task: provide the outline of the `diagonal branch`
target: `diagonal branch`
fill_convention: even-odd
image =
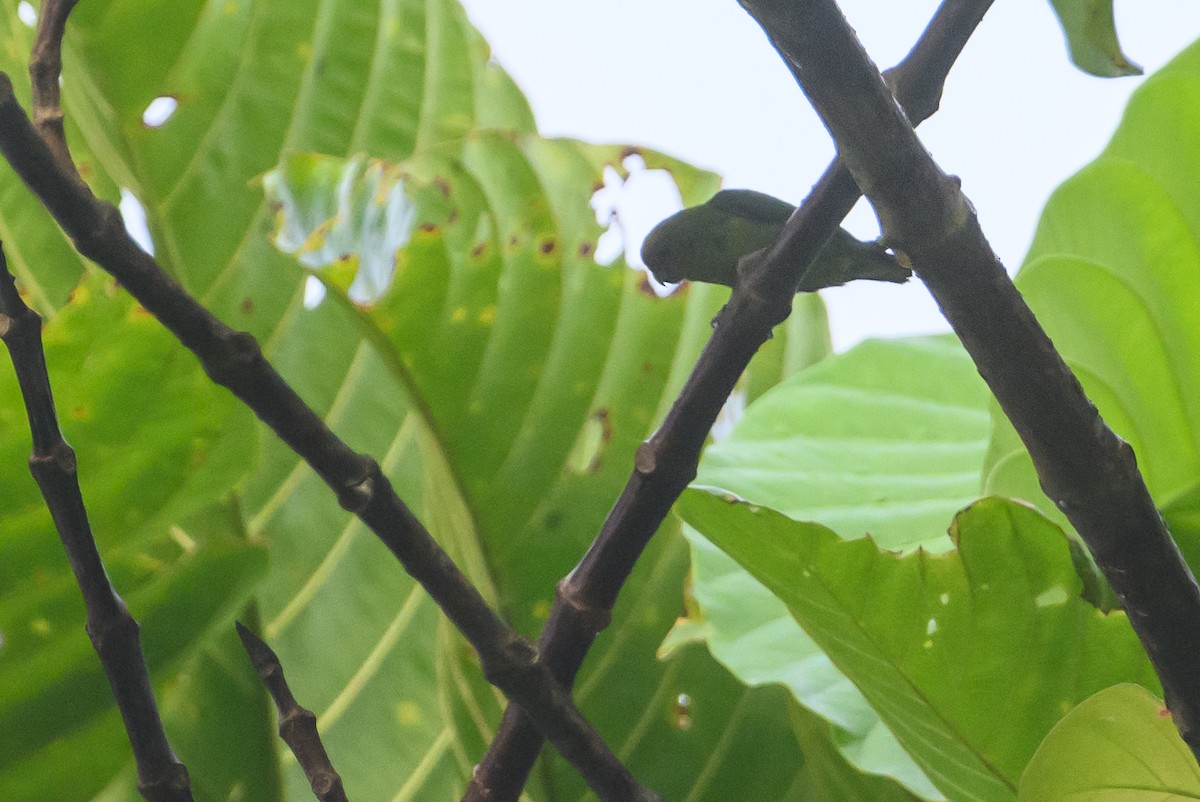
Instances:
[[[312,791],[320,802],[348,802],[341,778],[333,766],[318,733],[315,714],[298,703],[287,684],[278,656],[266,643],[240,622],[236,622],[236,629],[246,651],[258,675],[274,701],[278,714],[278,732],[293,753],[309,781]]]
[[[359,516],[424,588],[478,652],[485,677],[530,714],[540,729],[603,800],[657,800],[656,794],[640,786],[578,709],[530,644],[507,626],[398,496],[375,459],[357,453],[335,435],[268,362],[253,336],[227,327],[191,296],[128,236],[116,207],[95,197],[73,166],[53,124],[48,140],[33,126],[14,96],[10,77],[0,72],[0,151],[72,239],[78,251],[110,273],[199,359],[210,379],[230,390],[316,471],[346,509]],[[38,36],[38,48],[61,44],[61,27],[73,3],[64,1],[53,24],[45,20]],[[41,73],[44,109],[58,102]],[[41,54],[41,62],[59,66],[58,56]]]
[[[1174,721],[1194,754],[1200,757],[1200,589],[1170,535],[1137,468],[1133,450],[1106,425],[1020,295],[987,242],[957,179],[943,173],[921,145],[833,0],[741,0],[795,72],[806,94],[829,128],[855,178],[875,207],[890,245],[908,255],[1028,449],[1045,492],[1073,524],[1117,594],[1162,683]]]
[[[22,301],[0,248],[0,334],[11,356],[28,415],[33,443],[29,466],[49,509],[82,594],[87,612],[86,630],[99,657],[127,731],[137,768],[139,793],[150,802],[191,802],[192,798],[186,767],[176,759],[164,732],[140,643],[140,628],[109,581],[91,531],[77,478],[75,453],[63,439],[56,416],[41,340],[42,318]]]
[[[612,607],[633,566],[680,493],[695,476],[701,449],[714,421],[753,355],[790,312],[792,298],[808,265],[861,195],[842,162],[835,161],[791,219],[769,257],[754,263],[755,269],[742,276],[731,298],[714,323],[716,329],[662,426],[638,451],[633,472],[597,538],[578,566],[559,583],[556,600],[538,643],[543,658],[564,685],[570,685],[598,633],[608,624]],[[897,97],[917,122],[936,112],[948,71],[991,4],[991,0],[945,0],[912,52],[891,74]],[[520,710],[510,705],[492,744],[475,773],[465,799],[469,802],[505,802],[517,799],[542,745],[542,738]]]

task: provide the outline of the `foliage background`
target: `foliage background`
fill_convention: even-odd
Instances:
[[[634,447],[651,431],[691,366],[726,291],[697,285],[663,298],[621,259],[600,266],[593,258],[603,230],[590,205],[594,189],[644,167],[667,170],[688,204],[716,189],[716,176],[649,150],[538,137],[527,102],[452,0],[180,2],[167,15],[154,3],[114,0],[80,5],[65,45],[64,93],[72,145],[96,191],[115,200],[122,187],[141,200],[159,261],[227,322],[258,335],[272,361],[343,438],[380,458],[392,481],[488,596],[525,634],[536,635],[555,585],[590,541],[629,471]],[[0,237],[32,304],[54,318],[45,337],[59,408],[111,572],[138,617],[170,732],[204,799],[305,799],[304,777],[277,744],[267,704],[231,632],[234,615],[258,624],[278,651],[303,702],[318,712],[329,749],[356,799],[453,798],[490,737],[502,702],[480,678],[469,650],[390,557],[287,451],[206,380],[196,364],[106,278],[92,274],[7,169],[0,185]],[[807,634],[733,564],[693,537],[694,579],[678,520],[665,523],[623,595],[611,629],[581,673],[577,698],[638,776],[670,799],[1014,799],[1023,767],[1052,723],[1091,691],[1123,679],[1155,687],[1119,613],[1104,617],[1083,603],[1064,533],[1034,511],[992,501],[959,516],[1046,551],[1045,577],[1003,556],[986,560],[1010,589],[1003,615],[953,608],[955,638],[916,670],[942,586],[896,579],[895,592],[925,600],[881,620],[862,576],[843,576],[842,602],[889,669],[928,703],[885,710],[878,687],[776,586]],[[814,524],[794,524],[833,550],[865,554],[896,571],[926,560],[956,576],[946,523],[984,485],[1040,502],[965,358],[945,339],[870,345],[831,360],[823,304],[808,297],[751,369],[745,402],[818,361],[762,398],[705,462],[703,480],[860,540],[846,544]],[[1139,302],[1148,308],[1146,335],[1164,359],[1134,365],[1109,343],[1079,340],[1069,350],[1118,424],[1152,420],[1137,448],[1156,454],[1151,487],[1188,522],[1192,464],[1153,443],[1192,435],[1192,328],[1171,300],[1191,291],[1197,236],[1185,190],[1196,168],[1165,141],[1137,141],[1169,122],[1185,141],[1196,121],[1158,107],[1124,128],[1103,163],[1075,181],[1129,192],[1107,209],[1053,201],[1023,286],[1061,334]],[[80,624],[82,612],[25,463],[27,436],[11,373],[1,375],[0,535],[0,799],[134,799],[122,732]],[[1063,686],[1039,676],[1035,690],[1055,698],[993,739],[994,700],[962,701],[1026,652],[1002,627],[1027,620],[1043,649],[1062,649],[1063,617],[1083,626]],[[1066,304],[1037,280],[1083,261],[1106,276],[1133,270],[1147,285]],[[528,792],[533,799],[580,799],[580,781],[552,754],[541,762]],[[1112,226],[1108,214],[1129,218],[1131,249],[1115,265],[1076,252]],[[973,679],[947,687],[944,669],[984,634],[1002,646]],[[3,69],[20,76],[32,33],[5,0]],[[720,543],[709,516],[767,514],[693,492],[684,515]],[[1193,91],[1195,50],[1169,75],[1138,98]],[[723,628],[720,586],[763,605]],[[146,126],[142,111],[164,95],[179,103],[164,125]],[[915,720],[938,730],[933,743],[907,736]],[[782,445],[812,456],[806,465],[783,459]],[[1183,210],[1169,232],[1160,224],[1167,205]],[[802,639],[799,664],[776,647]],[[128,31],[142,31],[146,47],[129,48]],[[1178,403],[1160,392],[1178,376]],[[900,559],[875,549],[924,550]]]

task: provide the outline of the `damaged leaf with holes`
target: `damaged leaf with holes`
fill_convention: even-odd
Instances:
[[[522,632],[535,637],[553,601],[553,587],[583,553],[627,478],[636,447],[657,425],[698,354],[727,290],[699,285],[663,298],[622,257],[605,266],[595,262],[596,242],[603,232],[592,207],[592,195],[610,170],[626,176],[636,155],[648,170],[667,170],[687,203],[713,194],[716,178],[650,151],[484,131],[396,164],[305,155],[288,159],[263,182],[275,209],[274,240],[324,283],[329,294],[315,313],[331,306],[353,316],[388,374],[412,401],[423,473],[421,504],[433,529]],[[766,799],[781,796],[800,764],[789,722],[775,692],[742,688],[699,647],[685,647],[663,663],[647,661],[675,618],[688,555],[673,522],[649,546],[615,612],[606,659],[585,666],[576,689],[584,712],[625,751],[632,769],[668,796],[685,796],[708,763],[709,780],[697,799],[726,799],[733,789],[758,788]],[[472,719],[499,715],[496,698],[456,650],[448,670],[457,686],[458,734],[470,754],[487,746]],[[537,799],[554,787],[583,793],[578,779],[554,753],[546,754],[546,786],[530,786]],[[394,270],[376,294],[360,295],[364,264],[393,260]],[[820,305],[803,305],[800,324],[825,323]],[[757,747],[764,736],[779,744],[769,761]],[[708,753],[718,741],[726,744],[714,763]],[[666,752],[675,755],[670,771],[658,761]],[[788,361],[775,354],[772,372]]]
[[[644,150],[537,141],[528,105],[454,0],[323,3],[314,0],[157,4],[101,1],[78,4],[69,27],[63,87],[70,141],[96,191],[115,200],[120,186],[142,203],[158,261],[227,324],[253,333],[282,374],[341,437],[377,457],[402,496],[438,535],[490,601],[532,636],[545,618],[556,582],[582,553],[627,477],[637,443],[657,424],[705,339],[726,290],[696,287],[660,300],[641,273],[593,261],[601,230],[589,201],[606,176],[624,177],[640,157],[653,172],[667,167],[684,203],[697,203],[718,189],[715,176]],[[233,491],[211,479],[218,507],[204,506],[206,527],[240,530],[269,551],[266,573],[254,586],[254,605],[299,697],[317,712],[326,744],[356,799],[456,798],[499,718],[501,700],[481,678],[474,658],[429,599],[293,453],[245,419],[229,427],[227,462],[242,475]],[[628,586],[603,652],[581,676],[580,699],[643,779],[675,799],[784,798],[801,759],[782,695],[744,688],[697,646],[659,664],[649,657],[678,611],[687,557],[672,521],[657,538]],[[310,795],[304,776],[272,733],[260,686],[240,670],[238,646],[207,635],[163,693],[172,741],[191,770],[198,799],[304,799]],[[346,251],[332,230],[299,235],[330,262],[302,269],[273,243],[276,214],[264,192],[263,174],[305,152],[360,164],[333,168],[347,193],[376,198],[375,216],[348,217],[344,231],[364,238]],[[12,210],[43,217],[39,234],[25,218],[0,212],[32,247],[12,258],[39,309],[52,312],[75,284],[83,264],[37,204],[12,204]],[[829,341],[823,310],[816,298],[768,346],[772,358],[752,369],[756,394]],[[574,772],[548,752],[527,791],[534,800],[578,797],[584,792]],[[168,351],[139,363],[138,387],[146,393],[164,385],[190,357]],[[9,73],[20,75],[32,32],[14,27],[8,34]],[[105,802],[131,798],[133,780],[127,767],[100,794]],[[124,499],[115,471],[104,493],[88,492],[101,509]],[[94,754],[126,754],[122,734],[113,726]],[[57,787],[44,798],[91,800],[93,787]],[[204,549],[208,537],[191,519],[178,530]],[[146,472],[177,464],[146,450]],[[675,704],[682,694],[691,701],[686,725]],[[238,778],[225,775],[231,752],[239,755]],[[416,217],[388,216],[411,200]],[[129,31],[140,31],[144,47],[129,47]],[[0,494],[0,521],[15,501]],[[764,738],[781,746],[769,756],[760,748]],[[322,208],[337,210],[336,190]],[[174,410],[193,406],[171,395]]]

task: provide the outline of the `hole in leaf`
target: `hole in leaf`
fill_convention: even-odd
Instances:
[[[144,110],[142,117],[143,124],[149,128],[157,128],[165,124],[175,112],[178,106],[178,102],[176,98],[169,96],[161,96],[153,99]]]
[[[17,16],[22,23],[31,28],[36,26],[37,20],[37,11],[31,3],[22,0],[18,5],[17,10]]]
[[[306,279],[304,288],[303,307],[309,310],[316,308],[325,299],[326,293],[326,289],[323,283],[315,276],[310,275]]]
[[[122,186],[120,193],[119,211],[127,231],[133,240],[146,252],[152,256],[155,252],[154,245],[148,228],[146,214],[143,206],[134,194]]]
[[[603,173],[603,183],[592,196],[591,204],[596,214],[597,222],[607,228],[597,241],[594,258],[600,265],[610,265],[623,253],[627,266],[644,271],[645,266],[641,259],[640,252],[643,241],[652,228],[666,217],[682,208],[682,199],[677,185],[669,172],[662,169],[647,169],[641,155],[632,154],[625,157],[621,166],[628,173],[625,177],[613,166],[606,167]],[[669,295],[673,289],[650,278],[656,295]]]
[[[686,731],[690,729],[693,723],[692,710],[692,698],[686,693],[680,693],[676,696],[673,719],[674,726],[681,731]]]
[[[739,387],[727,399],[712,428],[711,433],[715,441],[719,441],[730,435],[738,422],[745,413],[746,403],[746,391]]]

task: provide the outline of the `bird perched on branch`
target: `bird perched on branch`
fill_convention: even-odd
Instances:
[[[795,207],[778,198],[751,190],[722,190],[702,205],[682,210],[661,222],[648,235],[642,247],[642,259],[656,278],[662,283],[676,283],[684,279],[733,286],[737,277],[737,264],[742,257],[776,242]],[[866,279],[902,283],[911,276],[911,271],[902,265],[877,242],[864,243],[839,227],[805,272],[798,288],[798,292],[810,292],[859,279]]]

